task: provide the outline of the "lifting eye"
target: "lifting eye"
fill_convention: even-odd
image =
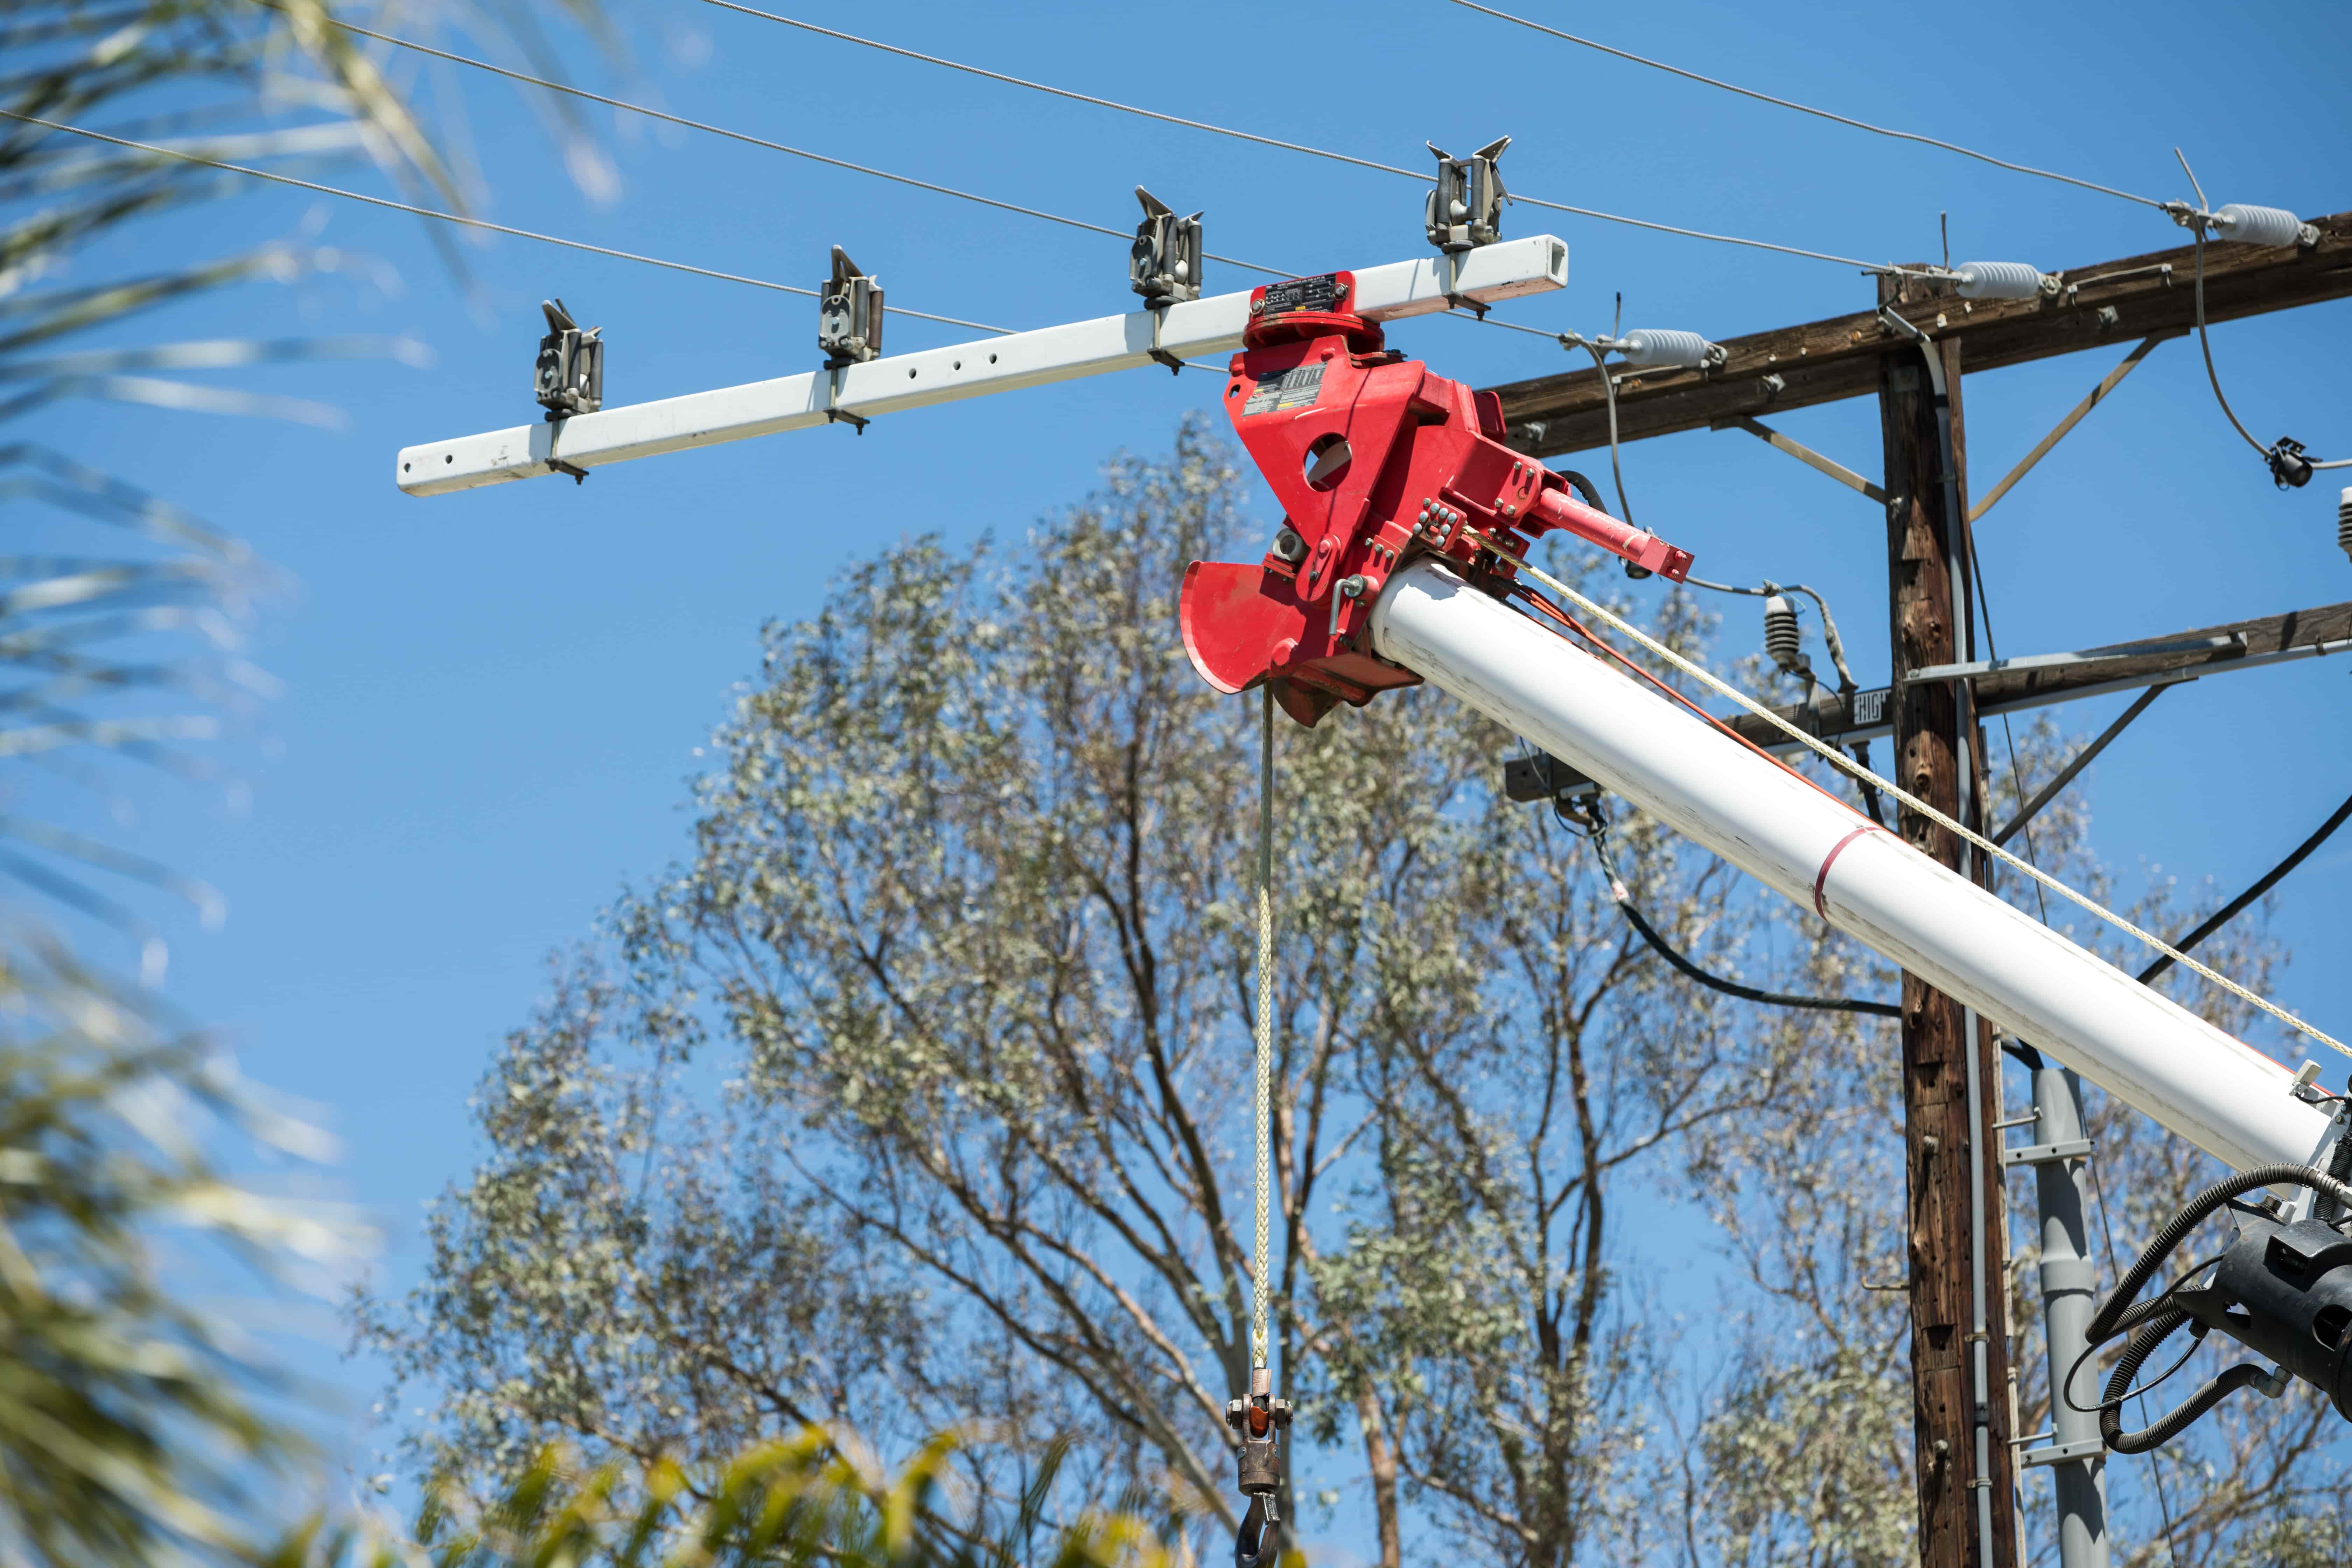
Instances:
[[[1309,487],[1318,491],[1326,491],[1336,486],[1344,476],[1351,459],[1351,451],[1344,437],[1335,433],[1328,433],[1312,442],[1306,458],[1304,478]]]

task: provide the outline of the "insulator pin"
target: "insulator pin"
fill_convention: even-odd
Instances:
[[[1685,331],[1644,329],[1628,332],[1616,339],[1613,345],[1626,365],[1637,368],[1699,368],[1723,361],[1723,351],[1698,333]]]
[[[1764,638],[1766,654],[1781,671],[1791,675],[1810,673],[1810,662],[1801,647],[1801,629],[1796,610],[1785,596],[1775,593],[1766,598],[1764,605],[1765,634]]]
[[[2291,211],[2272,207],[2231,204],[2212,214],[2211,227],[2223,239],[2269,247],[2283,247],[2299,244],[2305,226],[2301,218]]]
[[[1981,261],[1965,263],[1954,271],[1956,292],[1965,300],[2031,300],[2042,293],[2046,278],[2038,268],[2023,262]]]

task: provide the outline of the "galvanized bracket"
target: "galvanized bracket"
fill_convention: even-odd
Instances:
[[[1713,423],[1711,430],[1742,429],[1872,500],[1885,503],[1888,493],[1855,471],[1807,447],[1783,433],[1749,416],[1740,416]]]
[[[2019,1461],[2021,1467],[2029,1468],[2095,1458],[2105,1454],[2105,1444],[2101,1438],[2092,1437],[2065,1444],[2053,1445],[2029,1449],[2021,1455]]]
[[[2095,1146],[2090,1139],[2084,1138],[2049,1143],[2005,1147],[2000,1152],[2003,1165],[2033,1165],[2089,1157]]]

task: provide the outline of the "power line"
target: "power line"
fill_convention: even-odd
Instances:
[[[704,0],[714,6],[845,42],[1034,91],[1161,122],[1427,183],[1431,174],[1328,149],[1151,110],[1024,79],[817,25],[730,0]],[[1674,235],[1831,262],[1874,273],[1895,270],[1883,265],[1815,250],[1651,221],[1513,193],[1512,201],[1577,216]]]
[[[2348,797],[2314,834],[2252,885],[2175,944],[2180,952],[2186,952],[2224,925],[2279,882],[2321,845],[2352,815],[2352,797]],[[2154,961],[2136,977],[2142,984],[2149,984],[2173,963],[2173,958],[2168,953]]]
[[[380,197],[117,136],[0,108],[0,117],[135,151],[232,173],[390,210],[694,275],[811,298],[818,297],[817,290],[698,267]],[[1011,329],[890,305],[888,312],[997,334],[1010,334]]]
[[[2062,183],[2163,210],[2165,203],[2086,180],[2005,160],[1934,137],[1884,127],[1713,78],[1565,31],[1470,0],[1450,0],[1453,4],[1569,42],[1707,86],[1882,136],[1937,148],[2000,168]]]
[[[555,92],[827,165],[1024,216],[1127,241],[1132,238],[1131,232],[1081,220],[803,149],[530,74],[331,17],[332,25],[350,33]],[[1208,259],[1278,278],[1295,276],[1288,271],[1213,253],[1205,253]]]

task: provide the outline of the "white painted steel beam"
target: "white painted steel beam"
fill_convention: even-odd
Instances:
[[[1937,862],[1794,773],[1743,745],[1426,560],[1386,584],[1371,619],[1376,650],[1516,731],[2022,1039],[2030,1042],[2234,1168],[2315,1159],[2329,1118],[2291,1096],[2292,1073]]]
[[[830,408],[867,419],[937,404],[1155,364],[1154,349],[1181,358],[1230,353],[1240,348],[1251,294],[1245,291],[971,342],[781,378],[406,447],[396,458],[395,482],[410,495],[431,496],[555,473],[554,461],[584,470],[631,459],[825,425]],[[1441,255],[1356,271],[1353,310],[1381,322],[1448,309],[1447,268],[1457,264],[1452,296],[1484,305],[1566,286],[1567,244],[1546,235],[1487,245],[1451,261]]]

